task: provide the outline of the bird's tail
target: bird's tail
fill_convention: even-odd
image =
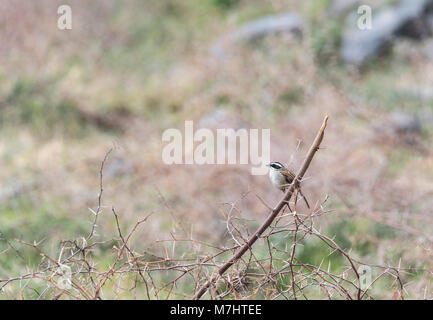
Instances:
[[[302,197],[304,200],[308,208],[309,210],[310,208],[310,206],[306,198],[302,192],[300,188],[299,191],[299,192]]]

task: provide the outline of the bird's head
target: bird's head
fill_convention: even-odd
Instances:
[[[279,162],[272,162],[266,165],[267,166],[272,170],[280,171],[281,170],[285,168],[284,165],[283,165]]]

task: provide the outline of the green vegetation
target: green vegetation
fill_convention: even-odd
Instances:
[[[284,11],[264,1],[216,0],[196,1],[137,1],[123,4],[83,4],[89,12],[101,10],[103,14],[83,15],[75,21],[72,32],[60,34],[50,26],[35,26],[41,41],[18,24],[16,30],[26,41],[3,37],[0,50],[14,49],[10,55],[0,55],[0,178],[4,191],[0,191],[0,280],[26,273],[26,265],[36,269],[46,262],[39,252],[18,241],[41,242],[41,249],[56,257],[64,240],[76,240],[88,236],[94,218],[88,208],[95,210],[98,202],[100,164],[110,146],[116,147],[104,170],[103,212],[98,221],[98,244],[90,254],[97,267],[108,269],[117,262],[114,246],[119,247],[118,231],[110,208],[114,205],[121,218],[120,228],[126,236],[140,218],[153,214],[130,240],[130,246],[141,254],[143,262],[152,262],[156,256],[165,257],[173,252],[182,259],[197,259],[196,244],[155,244],[156,240],[189,237],[218,246],[232,246],[233,242],[227,233],[218,205],[241,198],[250,189],[272,206],[280,195],[270,188],[265,177],[251,177],[245,166],[234,167],[168,166],[161,163],[161,132],[167,128],[182,128],[185,119],[198,123],[219,108],[225,111],[223,119],[216,119],[216,127],[272,128],[272,155],[288,162],[294,154],[294,167],[300,163],[322,116],[327,113],[332,115],[324,146],[313,163],[304,189],[317,205],[329,194],[331,199],[324,207],[328,214],[318,218],[318,228],[359,261],[397,265],[411,269],[404,277],[407,288],[408,298],[420,298],[431,278],[426,271],[432,268],[431,257],[418,245],[431,233],[429,192],[433,178],[431,155],[417,146],[430,146],[433,133],[427,128],[424,135],[417,136],[417,144],[404,144],[402,137],[384,138],[372,126],[397,110],[416,112],[422,108],[433,108],[433,102],[402,95],[400,90],[430,78],[432,64],[410,51],[396,50],[374,62],[361,72],[351,72],[339,61],[338,52],[344,23],[338,19],[330,21],[326,14],[331,1],[292,1],[289,10],[301,13],[309,28],[301,41],[276,35],[251,44],[237,44],[225,60],[218,62],[209,52],[216,41],[249,20]],[[332,272],[342,272],[349,264],[344,257],[318,238],[306,237],[297,244],[296,259]],[[116,273],[104,288],[105,298],[147,298],[144,284]],[[293,239],[286,232],[269,237],[276,250],[271,268],[277,269],[285,266]],[[15,283],[0,298],[36,299],[47,285],[36,278],[24,291]],[[242,213],[256,224],[263,220],[267,210],[257,198],[239,201]],[[371,293],[377,299],[391,298],[394,291],[391,278],[377,280]],[[257,285],[252,275],[262,268],[252,264],[248,270],[239,270],[240,283],[253,292]],[[181,279],[176,290],[188,296],[196,289],[191,279]],[[260,260],[269,258],[266,242],[259,241],[253,251]],[[291,278],[288,272],[275,280],[280,290],[290,290]],[[166,272],[154,276],[153,281],[164,284],[172,280],[179,274]],[[135,290],[115,292],[120,280],[125,287],[137,286]],[[314,298],[328,297],[318,290],[311,293]],[[164,290],[153,295],[173,298]],[[219,264],[229,257],[228,252],[218,257]],[[256,298],[266,298],[266,293],[258,292]],[[209,273],[215,269],[207,266],[202,269]],[[24,10],[31,10],[21,1]]]

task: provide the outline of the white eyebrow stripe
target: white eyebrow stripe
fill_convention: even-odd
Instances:
[[[276,169],[282,169],[283,167],[283,165],[281,163],[277,162],[272,162],[271,165],[273,167]]]

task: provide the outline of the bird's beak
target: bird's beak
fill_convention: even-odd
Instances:
[[[270,163],[269,163],[265,165],[268,167],[270,167]]]

